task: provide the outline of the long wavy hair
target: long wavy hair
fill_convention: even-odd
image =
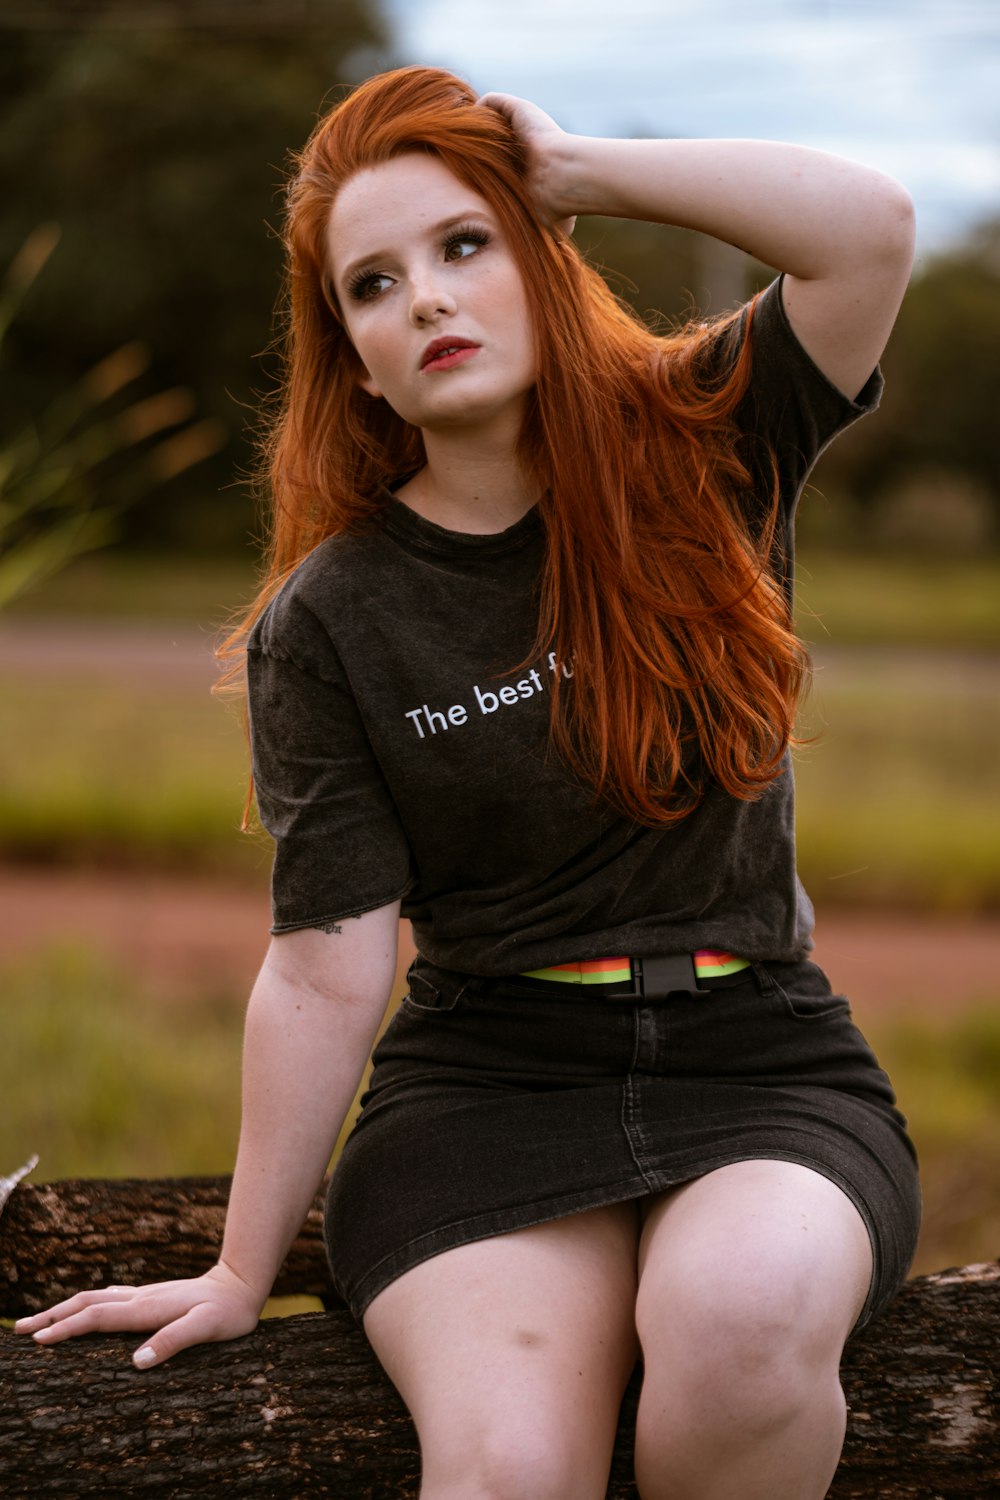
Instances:
[[[749,380],[751,331],[734,362],[713,375],[707,353],[720,337],[720,320],[657,336],[616,298],[566,234],[541,224],[528,192],[524,151],[506,119],[484,106],[465,82],[442,70],[412,66],[378,76],[359,86],[321,120],[295,163],[286,221],[287,307],[283,390],[265,435],[264,470],[272,506],[267,564],[260,592],[219,654],[237,667],[252,624],[300,561],[325,538],[376,525],[387,487],[418,470],[425,460],[421,433],[359,387],[360,362],[347,335],[328,276],[328,226],[333,199],[352,174],[408,152],[431,152],[495,212],[523,278],[536,343],[537,381],[519,439],[518,458],[537,488],[546,541],[533,660],[550,651],[573,668],[571,685],[554,672],[550,742],[567,766],[603,799],[639,824],[666,825],[687,815],[712,780],[734,797],[753,800],[779,775],[807,659],[791,628],[787,601],[770,565],[777,495],[753,496],[750,472],[738,454],[733,414]]]

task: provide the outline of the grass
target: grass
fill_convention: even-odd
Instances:
[[[37,1151],[36,1182],[80,1176],[202,1175],[230,1171],[238,1134],[240,1040],[244,998],[207,991],[165,1004],[87,945],[45,947],[24,960],[0,966],[0,987],[8,1003],[4,1046],[0,1053],[0,1171],[10,1171]],[[923,1162],[925,1219],[916,1272],[996,1257],[1000,1235],[1000,1012],[973,996],[956,996],[952,1018],[895,1021],[868,1028],[874,1048],[892,1077]]]
[[[913,1273],[917,1275],[950,1266],[995,1260],[1000,1252],[1000,1013],[994,1003],[969,997],[964,1004],[958,996],[954,1017],[908,1019],[869,1028],[869,1038],[893,1082],[920,1159],[924,1206],[922,1231]]]
[[[1000,648],[1000,555],[970,558],[837,552],[800,547],[796,566],[797,628],[804,639],[814,644],[924,646],[993,650]]]
[[[0,1160],[9,1171],[37,1151],[41,1161],[33,1176],[39,1180],[86,1176],[217,1174],[230,1171],[238,1135],[240,1038],[243,1006],[230,996],[207,993],[168,1006],[140,992],[125,971],[110,964],[85,944],[56,945],[3,967],[0,981],[6,1000],[5,1039],[0,1058],[0,1088],[5,1102],[0,1127]]]
[[[36,1152],[41,1158],[33,1178],[213,1175],[231,1171],[237,1147],[240,1103],[240,1061],[246,995],[187,987],[168,1001],[86,942],[59,942],[0,966],[0,988],[7,1006],[4,1045],[0,1052],[0,1172],[11,1171]]]
[[[268,866],[270,845],[238,833],[248,779],[245,740],[237,715],[203,688],[184,683],[127,681],[96,673],[38,678],[12,673],[0,679],[8,731],[0,742],[0,825],[5,856],[50,863],[139,865],[159,870],[191,870],[248,875]]]
[[[142,618],[146,620],[189,621],[215,630],[223,624],[229,612],[251,599],[254,588],[254,558],[248,548],[245,554],[217,557],[142,555],[111,549],[79,558],[56,575],[17,600],[8,610],[13,617],[82,617],[94,619]]]
[[[882,905],[954,912],[992,911],[1000,907],[1000,680],[1000,662],[948,652],[908,654],[855,650],[827,662],[819,655],[813,689],[801,718],[800,733],[819,738],[796,753],[799,864],[805,883],[824,904]]]

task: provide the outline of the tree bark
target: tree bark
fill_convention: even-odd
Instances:
[[[168,1179],[69,1179],[49,1184],[18,1183],[4,1206],[0,1197],[0,1317],[15,1317],[39,1310],[76,1292],[111,1284],[129,1284],[200,1275],[215,1262],[221,1242],[231,1178],[217,1177]],[[317,1197],[275,1283],[273,1295],[315,1295],[327,1304],[343,1305],[333,1289],[322,1243],[322,1192]]]
[[[268,1500],[328,1495],[345,1500],[390,1500],[417,1495],[417,1444],[408,1416],[347,1310],[336,1310],[266,1321],[244,1340],[192,1349],[147,1374],[134,1371],[129,1356],[141,1339],[110,1336],[81,1339],[47,1350],[5,1331],[0,1372],[0,1494],[22,1500],[41,1495],[118,1497],[136,1493],[179,1500],[216,1490]],[[848,1346],[841,1371],[850,1408],[846,1449],[828,1500],[982,1500],[1000,1491],[1000,1438],[995,1377],[1000,1319],[1000,1262],[922,1277],[908,1284],[885,1315]],[[228,1182],[71,1183],[16,1189],[0,1223],[0,1243],[10,1299],[23,1311],[82,1283],[66,1281],[88,1249],[70,1242],[88,1230],[97,1267],[87,1284],[183,1274],[212,1260]],[[639,1371],[623,1405],[608,1500],[635,1500],[631,1460]],[[321,1249],[313,1226],[288,1264],[305,1266],[308,1285],[325,1296],[315,1261]],[[45,1270],[33,1274],[21,1258],[36,1246],[48,1257]],[[201,1264],[179,1240],[192,1231],[199,1239]],[[286,1277],[285,1291],[303,1291],[303,1284]],[[107,1238],[113,1228],[126,1236],[113,1246]],[[127,1246],[136,1247],[140,1264],[127,1259]]]

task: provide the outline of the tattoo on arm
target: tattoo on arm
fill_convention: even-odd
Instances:
[[[315,924],[314,929],[329,935],[340,935],[343,929],[341,923],[334,921],[329,921]],[[353,920],[359,920],[359,917],[354,917]]]

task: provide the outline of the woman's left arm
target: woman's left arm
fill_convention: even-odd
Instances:
[[[786,312],[800,342],[829,379],[848,397],[856,396],[872,372],[887,341],[908,280],[913,255],[913,211],[911,197],[896,180],[866,166],[810,148],[755,140],[607,139],[568,135],[535,105],[495,93],[480,101],[506,115],[527,148],[532,184],[542,217],[553,224],[583,213],[632,218],[691,228],[727,242],[786,274],[783,290]]]

